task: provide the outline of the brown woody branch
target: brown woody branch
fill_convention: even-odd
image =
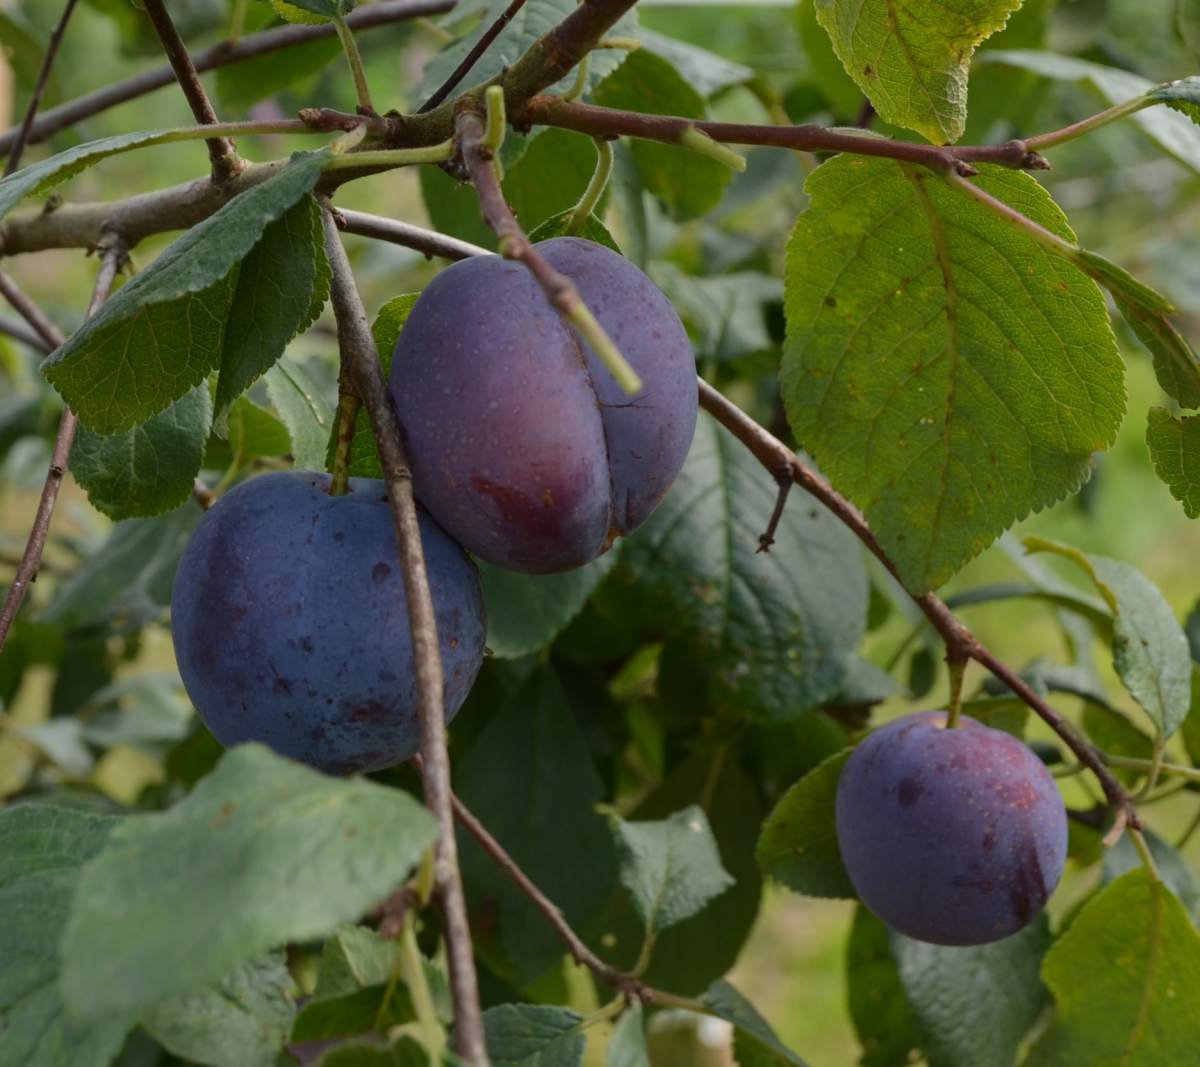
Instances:
[[[191,56],[170,17],[162,0],[143,0],[143,7],[155,30],[177,80],[197,122],[202,125],[215,125],[219,119],[207,95]],[[221,182],[237,174],[244,166],[232,141],[228,137],[216,136],[207,140],[214,181]]]
[[[66,471],[77,428],[77,419],[69,408],[64,407],[52,452],[51,460],[29,535],[12,583],[0,611],[0,650],[3,647],[30,585],[36,580],[56,503]],[[42,340],[52,349],[64,343],[66,338],[8,276],[0,273],[0,291],[28,322]],[[89,319],[106,300],[125,257],[124,249],[114,241],[104,252],[87,313]]]
[[[960,663],[972,658],[1003,683],[1046,722],[1099,781],[1110,804],[1136,829],[1141,823],[1129,795],[1088,744],[1077,735],[1065,718],[1044,700],[1022,678],[987,649],[938,596],[931,593],[912,598],[946,644],[948,661]],[[899,574],[859,510],[796,456],[794,452],[704,380],[698,379],[701,406],[745,445],[775,479],[788,478],[826,506],[899,581]],[[421,228],[405,225],[402,230],[393,230],[372,216],[362,216],[355,232],[415,247],[432,254],[456,260],[472,254],[486,254],[486,250]]]
[[[40,113],[31,128],[28,143],[39,143],[59,131],[120,104],[165,87],[176,81],[171,66],[165,65],[142,73]],[[193,53],[192,58],[196,70],[201,73],[242,62],[266,54],[335,35],[332,22],[318,25],[290,25],[269,29],[243,37],[236,42],[225,41]],[[381,0],[375,3],[359,6],[345,18],[347,25],[357,32],[422,17],[443,13],[453,8],[454,0]],[[12,129],[0,135],[0,153],[10,153],[16,141],[18,130]]]
[[[1060,737],[1079,761],[1095,775],[1114,811],[1136,830],[1142,825],[1130,795],[1069,723],[1017,674],[991,653],[934,593],[910,596],[945,642],[950,663],[975,660],[1006,685]],[[700,378],[700,405],[749,449],[767,470],[775,472],[789,466],[794,481],[833,513],[904,586],[895,567],[857,507],[839,494],[828,482],[800,460],[795,453],[714,388]]]
[[[25,113],[21,125],[18,130],[4,170],[4,176],[12,175],[18,168],[36,116],[68,23],[75,8],[77,0],[66,0],[62,14],[50,35],[44,57]]]
[[[417,687],[426,803],[440,824],[436,852],[436,882],[443,911],[456,1023],[456,1041],[460,1054],[474,1067],[489,1067],[472,945],[458,860],[450,790],[450,769],[446,743],[442,665],[435,613],[429,587],[411,477],[397,419],[381,373],[378,354],[367,317],[337,227],[329,210],[322,211],[326,249],[332,272],[331,292],[342,360],[372,423],[393,516],[401,560]]]
[[[511,115],[518,126],[545,125],[568,129],[598,137],[627,136],[678,145],[686,131],[693,128],[722,143],[773,147],[812,152],[841,152],[892,159],[922,165],[940,173],[956,173],[966,177],[978,173],[972,163],[991,163],[1015,169],[1046,169],[1049,163],[1037,153],[1029,151],[1023,142],[1015,140],[992,146],[938,146],[894,140],[867,134],[853,134],[813,125],[762,125],[701,121],[686,118],[633,112],[568,101],[553,95],[536,95]]]

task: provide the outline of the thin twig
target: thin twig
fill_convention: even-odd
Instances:
[[[626,392],[632,395],[641,389],[641,381],[583,300],[573,282],[554,268],[535,248],[515,218],[505,199],[493,165],[494,152],[484,141],[485,124],[475,112],[463,110],[457,120],[456,140],[464,163],[475,189],[484,219],[496,234],[501,256],[523,263],[546,294],[548,301],[579,334]]]
[[[374,430],[396,530],[403,575],[417,686],[426,802],[439,824],[435,878],[443,910],[456,1022],[456,1044],[461,1055],[474,1067],[488,1067],[473,951],[458,860],[450,793],[450,772],[444,715],[443,675],[436,622],[417,517],[411,477],[397,419],[381,373],[379,359],[368,320],[337,227],[329,210],[322,211],[326,250],[332,271],[331,296],[338,328],[340,353]]]
[[[163,0],[143,0],[143,7],[155,30],[196,121],[202,125],[218,124],[219,119],[209,99],[190,54],[167,12]],[[214,181],[222,181],[237,174],[244,167],[232,140],[218,136],[207,140]]]
[[[23,323],[0,315],[0,333],[12,338],[40,353],[45,354],[52,350],[52,346],[48,345],[43,338]]]
[[[1136,830],[1141,824],[1131,797],[1094,751],[1055,710],[1016,673],[986,648],[934,593],[910,596],[945,642],[948,661],[953,663],[973,659],[992,673],[1043,719],[1099,781],[1110,804],[1117,810],[1117,817]],[[784,465],[790,466],[794,482],[827,507],[870,550],[899,582],[901,577],[859,510],[781,442],[713,387],[699,379],[700,405],[749,449],[768,471],[776,472]]]
[[[40,113],[33,124],[27,143],[39,143],[59,131],[120,104],[165,87],[176,81],[172,68],[168,65],[143,72]],[[200,73],[239,63],[266,54],[335,35],[336,31],[331,22],[318,25],[290,25],[272,28],[240,38],[237,42],[224,41],[192,54],[193,66]],[[372,29],[403,21],[446,12],[453,7],[454,0],[381,0],[375,3],[359,6],[346,17],[347,26],[356,31]],[[15,128],[0,134],[0,153],[11,152],[19,133]]]
[[[77,0],[66,0],[62,15],[50,35],[41,67],[28,105],[8,158],[4,172],[4,176],[12,175],[18,168],[36,116],[68,22],[76,5]]]
[[[418,110],[418,114],[429,112],[446,100],[452,91],[458,86],[516,14],[525,5],[526,0],[511,0],[510,4],[489,27],[451,74]]]
[[[993,146],[940,146],[895,140],[863,133],[855,134],[814,125],[763,125],[702,121],[683,117],[641,113],[567,101],[556,95],[537,95],[512,113],[517,128],[538,124],[573,130],[599,137],[627,136],[678,145],[687,130],[694,129],[721,143],[776,147],[800,151],[844,152],[921,164],[937,172],[971,176],[977,173],[973,163],[991,163],[1015,169],[1046,169],[1048,164],[1038,153],[1029,151],[1024,142],[1015,140]]]
[[[487,249],[453,237],[404,222],[362,212],[338,208],[335,212],[335,221],[344,232],[381,240],[417,250],[428,256],[435,256],[456,260],[478,255],[492,254]]]
[[[0,651],[4,646],[8,635],[30,585],[36,578],[57,499],[66,470],[77,427],[77,419],[69,408],[64,407],[52,452],[51,460],[25,548],[12,583],[0,611]],[[45,317],[32,301],[20,291],[7,275],[0,274],[0,290],[26,318],[42,338],[54,349],[65,342],[65,337]],[[104,253],[87,313],[89,319],[106,300],[125,257],[124,249],[114,241]]]
[[[649,1000],[647,987],[639,980],[602,960],[595,955],[569,924],[561,911],[528,876],[512,857],[456,795],[451,795],[455,818],[483,849],[489,857],[521,890],[554,930],[576,962],[589,968],[596,976],[630,996]],[[418,770],[424,773],[420,761],[413,761]]]

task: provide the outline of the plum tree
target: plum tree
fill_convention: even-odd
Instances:
[[[858,746],[845,765],[838,784],[836,807],[837,837],[847,872],[862,901],[892,928],[919,940],[948,945],[982,944],[1011,935],[1029,923],[1042,908],[1062,875],[1067,845],[1066,813],[1055,781],[1028,747],[1012,736],[964,717],[956,728],[947,729],[945,712],[933,711],[903,716],[873,733]]]
[[[172,632],[180,673],[190,698],[215,736],[226,746],[253,739],[281,753],[333,774],[378,770],[409,758],[418,748],[419,728],[411,642],[402,572],[384,486],[379,480],[352,479],[346,495],[329,496],[329,475],[292,470],[271,473],[245,481],[221,499],[200,524],[179,565],[172,596]],[[425,514],[419,520],[441,643],[447,719],[458,710],[482,664],[485,618],[479,573],[464,552]]]
[[[638,267],[601,245],[575,238],[556,238],[537,245],[544,257],[571,281],[643,381],[643,390],[630,398],[552,307],[524,265],[489,256],[460,262],[442,272],[415,303],[396,348],[391,371],[391,388],[406,437],[418,497],[451,535],[482,559],[515,570],[545,574],[578,567],[604,552],[617,537],[633,530],[650,514],[680,472],[694,433],[698,407],[694,360],[685,329],[666,298]]]

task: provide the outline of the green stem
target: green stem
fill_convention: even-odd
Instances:
[[[1099,752],[1100,757],[1104,763],[1112,767],[1145,771],[1149,774],[1154,772],[1156,760],[1117,756]],[[1157,766],[1159,774],[1172,775],[1188,779],[1190,781],[1200,782],[1200,768],[1160,761]]]
[[[614,155],[611,143],[605,139],[597,138],[595,142],[597,151],[597,161],[593,176],[568,220],[565,232],[569,235],[576,235],[582,232],[587,221],[596,207],[611,177],[614,161]]]
[[[1200,827],[1200,809],[1198,809],[1195,815],[1177,841],[1175,847],[1180,850],[1186,846],[1192,837]]]
[[[1028,151],[1038,151],[1054,147],[1091,132],[1114,121],[1153,105],[1157,102],[1148,99],[1143,95],[1120,104],[1115,105],[1101,112],[1063,128],[1025,139],[1024,143]]]
[[[480,143],[494,153],[500,153],[505,137],[507,124],[506,108],[503,89],[498,85],[488,86],[485,96],[486,110],[484,132]]]
[[[240,40],[244,33],[249,0],[235,0],[232,14],[228,39],[231,44],[235,44]]]
[[[747,164],[745,158],[725,145],[693,126],[687,126],[679,136],[679,143],[690,150],[713,159],[727,166],[736,172],[745,172]]]
[[[431,1066],[441,1063],[443,1050],[446,1042],[445,1032],[437,1015],[424,967],[423,959],[416,939],[414,910],[410,909],[406,915],[400,944],[401,962],[400,966],[409,992]]]
[[[1165,739],[1160,735],[1155,739],[1149,772],[1145,783],[1134,799],[1138,801],[1144,800],[1156,786],[1162,771],[1165,752]]]
[[[591,54],[587,53],[580,62],[576,70],[576,77],[571,87],[563,94],[562,99],[569,102],[581,98],[586,88],[590,67]]]
[[[651,930],[647,930],[637,960],[629,973],[632,977],[637,978],[641,977],[649,967],[657,939],[655,933]]]
[[[451,157],[453,146],[452,141],[446,141],[439,144],[419,148],[370,150],[359,152],[351,152],[331,157],[323,166],[323,172],[362,167],[398,167],[415,164],[443,162]]]
[[[1075,776],[1083,772],[1087,768],[1081,763],[1076,763],[1050,769],[1051,776],[1056,779],[1063,779]]]
[[[967,663],[956,659],[948,661],[948,669],[950,684],[950,690],[946,728],[951,729],[958,727],[961,718],[963,682]]]
[[[361,399],[350,390],[343,374],[337,407],[335,448],[332,467],[332,478],[329,493],[332,497],[347,494],[353,441],[357,417],[361,407]]]
[[[1130,827],[1127,831],[1131,837],[1143,865],[1153,880],[1162,881],[1158,870],[1143,833],[1138,829]]]
[[[369,114],[375,114],[361,54],[353,34],[341,16],[334,16],[333,22],[353,77],[359,109]]]
[[[568,318],[624,391],[631,396],[639,392],[643,384],[639,376],[623,355],[581,298],[567,313]]]
[[[626,1005],[626,998],[624,994],[620,994],[599,1008],[584,1017],[577,1026],[577,1030],[582,1031],[620,1015]]]

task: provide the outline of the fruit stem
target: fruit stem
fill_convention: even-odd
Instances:
[[[361,407],[361,400],[349,387],[346,373],[341,375],[336,420],[336,431],[331,481],[329,496],[338,496],[347,494],[353,442],[358,414]]]
[[[586,88],[590,67],[591,54],[587,53],[581,60],[576,70],[576,78],[571,87],[562,95],[562,99],[568,102],[578,100],[583,94]]]
[[[341,15],[333,17],[333,22],[353,77],[359,110],[367,114],[375,114],[362,58],[352,31]]]
[[[947,659],[950,687],[946,728],[951,729],[956,728],[960,723],[962,708],[962,698],[963,684],[966,666],[966,661],[957,659]]]
[[[643,382],[581,298],[571,305],[566,314],[571,322],[624,391],[631,396],[642,390]]]
[[[613,170],[614,154],[610,141],[598,137],[595,141],[597,153],[596,167],[588,185],[570,216],[565,231],[567,235],[578,235],[595,209],[610,179]]]
[[[439,144],[424,147],[404,149],[386,149],[352,152],[331,156],[324,164],[322,170],[326,172],[358,167],[399,167],[413,164],[442,162],[450,158],[453,146],[450,140]]]
[[[419,1028],[423,1036],[423,1042],[431,1064],[440,1063],[446,1039],[445,1032],[437,1015],[424,967],[424,962],[417,943],[415,928],[415,909],[409,909],[405,917],[400,946],[401,959],[400,967],[411,997]]]
[[[1155,881],[1161,882],[1161,878],[1152,854],[1141,830],[1130,827],[1128,830],[1142,863],[1150,877]]]

